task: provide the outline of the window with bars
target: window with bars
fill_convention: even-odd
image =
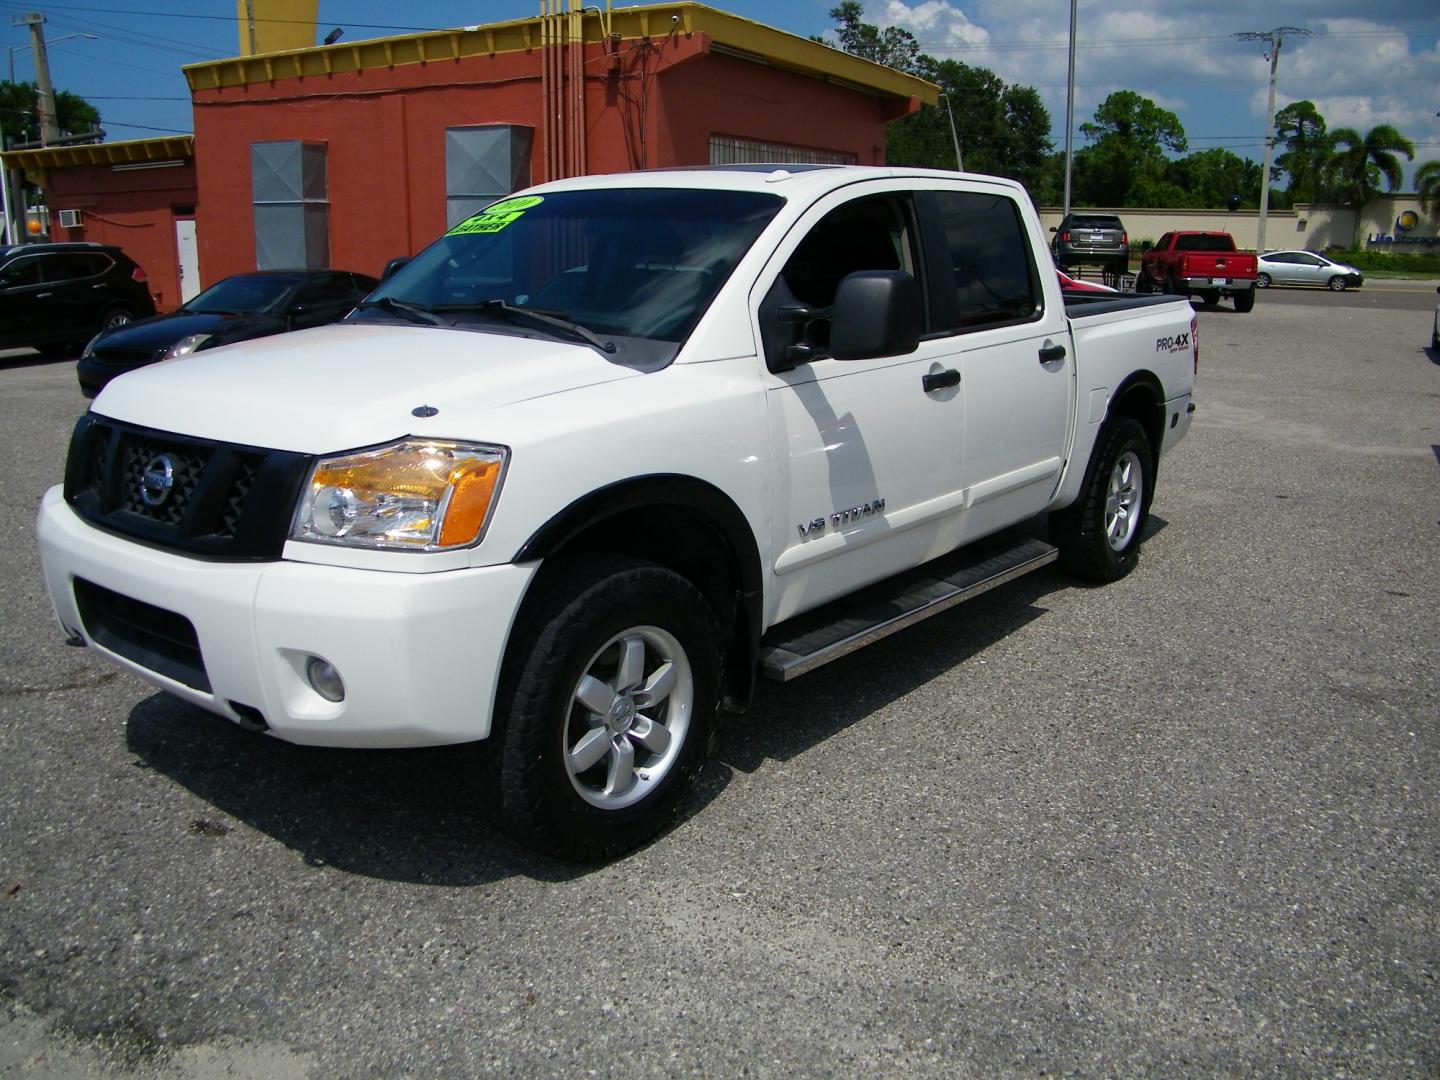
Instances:
[[[853,165],[859,160],[853,153],[750,139],[741,136],[711,135],[709,149],[711,165],[766,163]]]

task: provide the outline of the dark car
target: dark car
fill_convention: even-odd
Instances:
[[[208,288],[173,312],[100,333],[85,348],[76,368],[82,392],[91,398],[116,375],[156,362],[238,341],[326,324],[344,316],[378,284],[378,280],[362,274],[327,269],[259,271],[231,276]]]
[[[1101,266],[1109,273],[1122,274],[1127,273],[1129,256],[1128,233],[1118,216],[1089,213],[1072,213],[1065,216],[1055,231],[1052,247],[1056,265],[1062,268],[1088,265]]]
[[[116,246],[80,242],[72,243],[38,243],[0,247],[0,348],[32,346],[45,354],[75,354],[96,331],[123,325],[156,312],[143,269]]]

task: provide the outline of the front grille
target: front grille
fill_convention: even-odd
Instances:
[[[78,577],[74,582],[74,596],[87,635],[97,644],[144,667],[198,690],[209,693],[211,689],[193,624],[181,615],[118,593]]]
[[[273,560],[280,558],[297,497],[312,462],[309,456],[242,445],[215,442],[124,424],[88,413],[76,426],[67,463],[65,493],[67,501],[83,518],[105,529],[155,545],[216,558]]]

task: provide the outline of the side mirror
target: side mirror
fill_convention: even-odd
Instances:
[[[1154,246],[1153,242],[1150,240],[1143,240],[1140,244],[1140,251],[1143,253],[1153,250]]]
[[[830,340],[830,353],[836,360],[852,360],[901,355],[914,351],[918,346],[922,325],[922,309],[918,284],[912,276],[902,271],[863,270],[850,274],[841,280],[834,300]]]
[[[411,261],[411,256],[393,258],[388,261],[383,268],[380,280],[383,282],[391,277]]]
[[[1058,231],[1058,226],[1049,226],[1049,232],[1054,233]]]

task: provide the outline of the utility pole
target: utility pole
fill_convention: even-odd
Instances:
[[[1303,37],[1312,36],[1308,29],[1291,26],[1283,26],[1267,31],[1237,33],[1233,35],[1239,41],[1266,41],[1269,45],[1268,57],[1270,65],[1269,94],[1266,121],[1256,246],[1259,253],[1264,254],[1270,183],[1270,174],[1274,145],[1273,125],[1274,121],[1278,60],[1285,35],[1290,34]]]
[[[948,93],[941,93],[946,102],[955,153],[956,163],[956,172],[963,172],[963,165],[961,155],[961,150],[951,104]]]
[[[1063,214],[1069,216],[1071,205],[1073,151],[1073,113],[1074,107],[1076,44],[1077,12],[1078,0],[1071,0],[1070,11],[1069,66],[1068,72],[1067,93],[1064,190]]]
[[[46,20],[44,14],[31,12],[12,20],[12,25],[28,25],[35,68],[41,140],[42,145],[48,146],[59,138],[54,95],[50,77],[43,26]]]

